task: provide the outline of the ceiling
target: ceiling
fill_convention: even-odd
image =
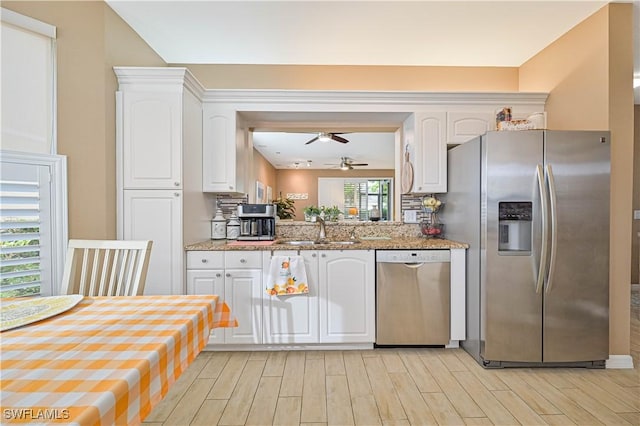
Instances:
[[[169,64],[248,64],[460,66],[499,66],[518,67],[573,27],[609,2],[580,0],[554,1],[547,0],[447,1],[365,1],[247,0],[165,1],[104,0]],[[280,154],[263,153],[269,161],[283,168],[294,162],[312,159],[314,165],[328,162],[337,163],[342,152],[358,161],[378,164],[372,150],[348,151],[359,145],[360,135],[354,133],[349,135],[351,143],[341,147],[337,143],[311,144],[306,149],[328,148],[330,152],[311,159],[310,151],[298,152],[296,147],[313,136],[296,134],[256,135],[255,143],[275,143],[272,152],[279,149]],[[640,0],[634,0],[635,53],[634,76],[640,79]],[[382,143],[380,134],[368,134],[370,144]],[[636,103],[640,103],[640,80],[635,90]]]
[[[216,1],[138,1],[106,0],[109,5],[168,63],[233,64],[374,65],[439,66],[519,66],[577,24],[602,7],[607,1],[392,1]]]
[[[277,169],[319,169],[338,168],[341,157],[350,157],[354,163],[368,163],[367,169],[394,169],[395,141],[394,133],[382,132],[364,132],[346,133],[339,135],[350,142],[346,144],[333,141],[323,142],[318,140],[306,146],[305,143],[315,137],[318,133],[264,132],[253,132],[254,147]],[[308,165],[307,160],[312,160]]]

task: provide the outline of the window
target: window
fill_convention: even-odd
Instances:
[[[358,220],[368,220],[370,210],[375,206],[380,210],[381,220],[392,220],[393,216],[392,187],[392,178],[318,178],[318,201],[319,205],[331,206],[335,205],[339,207],[345,216],[345,218],[354,218],[353,211]]]
[[[66,164],[65,157],[39,154],[23,154],[2,152],[2,162],[0,170],[0,297],[14,297],[32,295],[51,295],[57,293],[57,285],[60,281],[66,248],[66,203],[59,201],[66,198],[63,193],[66,186]]]
[[[57,294],[57,284],[61,279],[67,239],[66,157],[56,155],[55,47],[56,27],[6,9],[2,8],[1,21],[2,50],[1,133],[2,148],[0,155],[0,297]]]

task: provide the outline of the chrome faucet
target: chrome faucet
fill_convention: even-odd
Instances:
[[[316,221],[319,222],[320,226],[319,234],[317,239],[320,241],[326,240],[326,232],[325,223],[324,219],[319,216],[316,216]]]

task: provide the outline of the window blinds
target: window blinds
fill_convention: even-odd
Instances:
[[[35,295],[40,293],[41,277],[40,243],[41,239],[40,186],[38,179],[8,180],[1,179],[0,184],[0,282],[0,294],[4,297]]]

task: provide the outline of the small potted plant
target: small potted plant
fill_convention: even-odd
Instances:
[[[276,205],[276,213],[279,219],[293,219],[295,212],[294,200],[287,198],[283,198],[281,194],[278,198],[273,200],[272,203]]]
[[[303,209],[305,220],[305,221],[310,222],[316,219],[312,219],[320,214],[320,210],[317,206],[313,205],[309,205],[311,206],[308,206]]]
[[[328,217],[330,221],[338,221],[339,219],[339,215],[341,214],[341,210],[336,206],[335,205],[326,209],[326,214],[328,214]]]

